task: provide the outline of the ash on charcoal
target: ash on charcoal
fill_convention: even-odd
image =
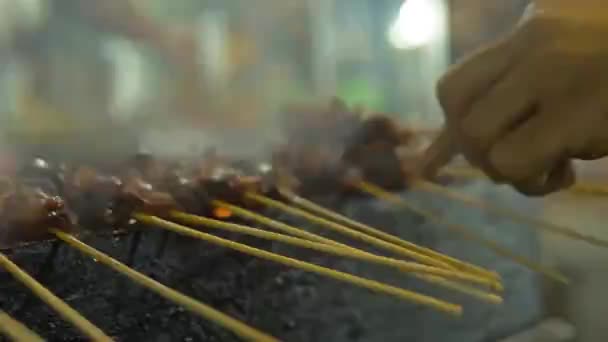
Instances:
[[[495,270],[501,274],[505,290],[503,295],[504,303],[496,307],[484,305],[471,299],[459,300],[465,309],[463,319],[452,320],[437,316],[430,317],[428,312],[421,316],[420,327],[427,332],[421,341],[494,341],[499,337],[511,335],[538,322],[541,318],[540,276],[524,267],[497,255],[489,250],[471,242],[466,241],[447,231],[445,227],[427,224],[419,229],[432,230],[438,236],[436,248],[440,251],[458,258]],[[460,204],[438,198],[429,194],[411,193],[405,196],[423,207],[437,210],[452,222],[464,225],[477,234],[497,242],[517,254],[535,262],[539,262],[541,249],[538,234],[535,230],[517,223],[465,207]],[[534,202],[505,187],[495,187],[476,182],[463,185],[457,190],[465,192],[482,199],[514,208],[534,216],[536,209]],[[443,290],[434,289],[432,294],[450,300],[455,300],[454,295]]]
[[[104,266],[64,246],[53,264],[53,270],[43,282],[48,288],[71,305],[107,333],[121,341],[179,341],[185,340],[202,341],[237,341],[234,336],[173,304],[123,278]],[[239,279],[255,277],[256,273],[248,274],[258,261],[247,258],[234,258],[230,253],[198,243],[188,243],[184,246],[169,246],[169,251],[163,260],[155,261],[150,258],[156,245],[157,235],[152,232],[143,234],[139,251],[133,267],[169,286],[208,303],[220,310],[245,321],[251,310],[245,305],[253,290]],[[29,292],[11,279],[7,274],[0,273],[4,284],[9,284],[0,291],[0,299],[14,316],[51,341],[76,341],[83,340],[71,326],[63,321],[45,305],[36,299],[25,308],[20,308]],[[43,261],[49,245],[37,245],[14,252],[11,259],[34,275],[37,266]],[[120,260],[125,260],[128,250],[128,239],[107,239],[93,238],[86,241]],[[181,265],[179,270],[170,265]]]

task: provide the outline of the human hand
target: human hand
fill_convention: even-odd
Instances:
[[[438,86],[438,96],[445,113],[446,123],[444,131],[428,150],[423,165],[424,171],[431,174],[444,165],[457,153],[462,153],[470,163],[481,169],[496,182],[511,184],[521,192],[531,195],[542,195],[568,186],[574,182],[571,159],[595,159],[608,155],[608,19],[608,13],[600,7],[593,11],[595,0],[577,2],[578,9],[570,5],[555,6],[564,0],[538,1],[539,7],[530,11],[514,32],[500,41],[479,51],[456,65],[443,77]]]

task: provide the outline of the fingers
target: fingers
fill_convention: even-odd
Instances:
[[[501,177],[514,184],[529,183],[533,180],[546,176],[548,171],[554,170],[565,161],[576,156],[585,146],[588,139],[586,130],[587,122],[580,117],[588,118],[594,115],[590,112],[582,112],[582,106],[561,104],[560,107],[547,108],[539,112],[499,139],[491,149],[488,159],[494,169],[498,171]],[[571,114],[579,113],[581,117]]]
[[[452,68],[438,84],[438,96],[446,117],[446,131],[431,146],[425,156],[424,168],[427,174],[432,174],[451,159],[455,153],[462,153],[470,163],[480,168],[495,181],[510,184],[528,195],[542,195],[570,185],[574,180],[574,172],[569,160],[574,158],[593,159],[608,155],[608,136],[603,130],[608,125],[607,100],[608,89],[596,89],[606,84],[605,54],[597,54],[596,43],[587,40],[589,35],[599,36],[596,25],[584,26],[583,22],[562,16],[548,15],[540,10],[531,10],[512,35],[494,45],[482,50]]]
[[[502,178],[487,159],[487,154],[492,144],[514,127],[535,113],[535,97],[533,89],[529,85],[529,73],[524,65],[511,70],[505,77],[500,80],[481,97],[472,103],[470,109],[464,118],[462,118],[459,136],[463,154],[467,157],[470,163],[485,170],[489,177],[496,182],[501,182]]]
[[[511,72],[502,79],[483,96],[474,102],[466,116],[462,121],[460,138],[464,145],[476,146],[488,150],[492,143],[505,134],[511,129],[534,114],[535,100],[535,95],[529,81],[530,76],[527,68],[521,67]]]
[[[468,111],[472,103],[483,94],[509,70],[517,54],[515,34],[479,51],[470,57],[453,66],[438,83],[437,88],[438,99],[444,111],[447,129],[430,147],[426,152],[424,156],[421,169],[423,175],[431,176],[452,159],[454,155],[461,152],[455,144],[459,141],[460,128],[458,122]],[[471,153],[466,154],[471,158]]]
[[[422,159],[419,165],[419,170],[420,176],[427,178],[434,178],[438,171],[439,170],[450,162],[457,153],[457,150],[450,137],[448,131],[444,128],[439,135],[424,152]]]
[[[543,196],[572,186],[576,180],[575,174],[572,163],[569,161],[563,161],[546,175],[533,180],[514,184],[513,185],[519,192],[529,196]]]
[[[437,88],[437,96],[445,114],[447,126],[451,125],[468,110],[470,103],[499,78],[508,69],[512,55],[508,50],[510,45],[506,39],[498,43],[488,47],[452,67],[438,83]],[[431,145],[424,154],[421,170],[423,176],[433,176],[441,168],[451,161],[454,155],[460,152],[454,144],[457,139],[452,136],[458,134],[458,129],[446,128]]]
[[[469,109],[472,102],[481,95],[509,69],[517,54],[515,36],[511,35],[500,41],[481,50],[464,60],[454,65],[450,69],[440,80],[437,85],[437,95],[440,103],[445,113],[447,123],[450,125],[452,121],[462,117]]]

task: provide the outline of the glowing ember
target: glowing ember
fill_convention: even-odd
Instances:
[[[222,219],[226,219],[232,217],[232,212],[230,209],[223,207],[215,207],[213,211],[213,215],[215,218]]]

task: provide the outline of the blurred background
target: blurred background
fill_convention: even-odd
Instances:
[[[21,153],[60,153],[82,157],[93,154],[97,157],[146,149],[159,153],[186,153],[217,142],[242,153],[252,153],[280,139],[278,127],[285,104],[323,102],[336,95],[370,113],[383,111],[414,127],[434,129],[441,123],[441,112],[434,96],[434,83],[451,63],[513,27],[529,1],[519,0],[347,0],[0,0],[0,148],[6,153],[17,150]],[[587,246],[544,238],[544,259],[577,275],[575,284],[569,289],[547,287],[546,295],[552,313],[576,321],[583,341],[603,341],[608,333],[597,321],[608,308],[593,300],[608,283],[606,255]],[[541,202],[545,217],[606,235],[598,216],[607,209],[603,201],[557,194]],[[582,165],[583,177],[604,181],[601,163]]]
[[[0,117],[4,140],[22,145],[54,143],[71,145],[75,139],[90,147],[86,141],[103,135],[86,132],[106,130],[113,133],[112,144],[134,144],[133,137],[141,144],[150,135],[162,142],[158,131],[179,130],[185,138],[189,130],[205,130],[209,137],[221,127],[222,137],[244,137],[259,141],[261,136],[271,137],[284,105],[291,103],[310,103],[338,95],[351,105],[389,113],[412,125],[435,126],[442,120],[434,95],[434,83],[450,62],[508,28],[519,16],[526,1],[430,0],[293,0],[130,0],[0,0],[0,98]]]

